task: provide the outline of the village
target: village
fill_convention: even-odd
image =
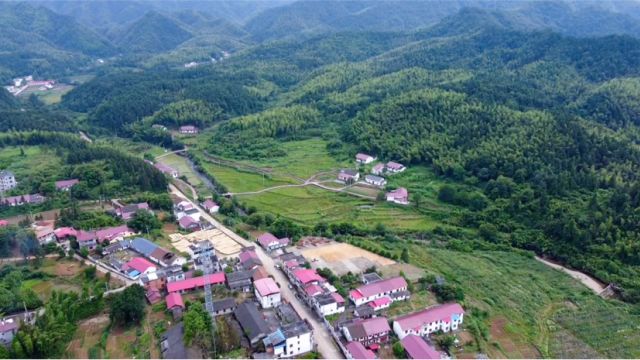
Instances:
[[[440,359],[450,357],[450,346],[459,346],[460,340],[455,336],[443,346],[432,336],[459,331],[465,318],[461,304],[452,303],[430,306],[423,304],[419,311],[388,315],[389,310],[411,299],[411,290],[420,278],[421,271],[353,246],[325,238],[304,237],[295,242],[288,238],[279,238],[268,232],[257,233],[246,240],[214,219],[221,206],[209,198],[197,204],[172,184],[173,215],[180,232],[169,234],[171,249],[158,245],[127,225],[87,230],[55,226],[55,221],[34,221],[32,228],[40,245],[55,244],[67,251],[75,251],[102,271],[122,280],[126,287],[137,283],[144,288],[150,307],[162,302],[175,321],[162,338],[161,349],[163,358],[186,358],[194,353],[182,340],[184,330],[181,320],[187,304],[204,296],[206,308],[213,318],[223,316],[253,358],[289,358],[312,354],[333,358],[369,359],[395,357]],[[337,181],[350,184],[360,181],[360,172],[370,167],[363,180],[365,185],[382,189],[386,184],[383,175],[391,176],[406,169],[403,165],[393,161],[373,164],[376,157],[357,153],[356,162],[360,170],[344,169],[339,171]],[[147,202],[126,204],[114,198],[110,214],[126,223],[143,212],[154,217],[154,211]],[[45,201],[40,194],[26,194],[2,198],[3,205],[16,206]],[[409,204],[407,190],[399,187],[386,193],[384,200],[403,205]],[[4,193],[16,187],[18,182],[10,171],[1,171],[0,190]],[[8,345],[18,328],[18,322],[7,322],[0,335]],[[68,192],[80,182],[77,178],[55,181],[56,191]],[[154,166],[171,179],[178,179],[178,171],[157,161]],[[198,133],[196,127],[184,127],[179,130],[184,134]]]

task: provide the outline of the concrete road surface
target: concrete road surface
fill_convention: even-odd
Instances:
[[[221,231],[243,246],[256,246],[256,252],[263,264],[265,268],[281,286],[280,288],[282,298],[289,302],[298,313],[311,324],[314,332],[314,336],[317,344],[317,349],[324,358],[331,359],[342,359],[345,357],[338,348],[329,332],[321,322],[310,309],[295,296],[292,290],[288,288],[289,281],[280,270],[275,267],[275,261],[261,248],[254,243],[243,238],[220,223],[196,203],[187,198],[176,186],[170,184],[170,189],[173,194],[183,199],[192,203],[201,212],[201,216],[212,224]]]

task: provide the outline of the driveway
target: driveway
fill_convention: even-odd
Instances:
[[[262,248],[238,235],[220,223],[196,203],[190,200],[174,185],[170,185],[171,193],[183,199],[192,203],[196,208],[200,210],[202,217],[212,224],[222,232],[230,237],[240,244],[246,247],[251,246],[256,246],[256,252],[263,264],[265,268],[281,286],[280,288],[282,298],[289,302],[298,313],[311,324],[317,345],[317,349],[324,358],[333,359],[342,359],[344,356],[334,342],[332,337],[329,332],[310,309],[295,296],[292,290],[288,288],[289,281],[280,270],[275,267],[275,262]]]

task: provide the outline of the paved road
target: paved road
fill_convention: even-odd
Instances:
[[[289,281],[280,270],[275,267],[275,262],[262,248],[258,247],[256,251],[265,268],[281,286],[281,292],[282,298],[289,302],[300,315],[309,321],[313,328],[315,339],[317,343],[317,348],[324,358],[333,359],[343,359],[343,355],[334,342],[329,332],[310,309],[295,296],[292,290],[288,288]],[[220,223],[207,212],[202,209],[199,205],[190,200],[174,185],[170,185],[171,192],[175,195],[191,202],[194,206],[200,210],[202,217],[212,224],[222,232],[230,237],[243,246],[255,246],[256,244],[241,237]]]

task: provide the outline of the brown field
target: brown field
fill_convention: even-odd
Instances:
[[[337,275],[342,275],[348,272],[357,273],[361,273],[369,267],[374,266],[381,268],[390,265],[395,264],[395,261],[383,257],[363,249],[345,243],[329,242],[329,244],[312,247],[305,247],[298,251],[306,258],[307,258],[314,268],[322,268],[326,267],[330,269]]]
[[[192,243],[203,240],[207,240],[211,242],[219,255],[225,257],[229,257],[238,254],[242,248],[240,244],[228,236],[217,229],[213,229],[209,230],[206,230],[194,232],[187,235],[177,233],[169,235],[173,246],[180,252],[187,252],[188,246]]]

